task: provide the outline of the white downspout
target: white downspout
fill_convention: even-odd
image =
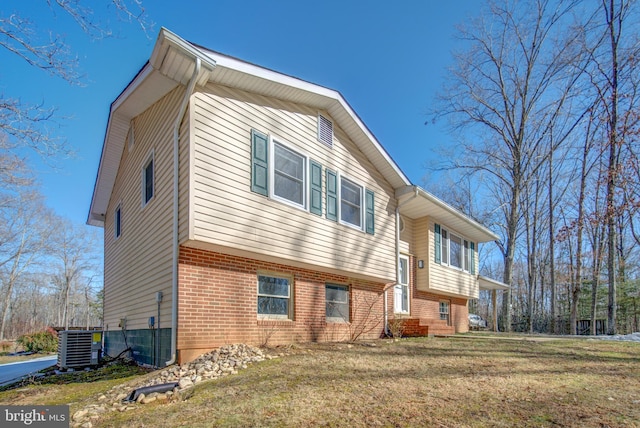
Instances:
[[[396,281],[394,286],[400,283],[399,273],[400,241],[400,208],[417,197],[418,197],[418,187],[414,185],[414,195],[409,199],[397,205],[395,211],[395,249],[396,257],[395,261],[396,271]],[[387,292],[390,287],[386,287],[384,291],[384,329],[386,335],[388,323],[388,307]]]
[[[177,335],[178,313],[178,269],[179,247],[178,225],[179,203],[179,129],[187,109],[188,103],[195,86],[196,81],[201,69],[201,59],[197,56],[194,71],[186,89],[174,126],[173,135],[173,247],[172,270],[172,309],[171,332],[171,359],[165,363],[167,366],[175,363],[177,359]]]

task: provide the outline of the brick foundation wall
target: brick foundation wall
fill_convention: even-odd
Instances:
[[[383,292],[385,284],[365,281],[338,275],[324,273],[197,249],[181,247],[179,259],[178,328],[177,336],[180,364],[191,360],[202,353],[226,344],[241,343],[256,345],[272,345],[313,341],[340,341],[380,337],[383,331]],[[257,320],[257,279],[258,271],[263,271],[293,276],[293,320]],[[326,282],[350,286],[350,323],[334,323],[325,321],[325,286]]]

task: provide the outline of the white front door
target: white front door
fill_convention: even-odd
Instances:
[[[399,261],[398,283],[394,286],[394,312],[398,313],[409,314],[409,261],[407,256],[400,256]]]

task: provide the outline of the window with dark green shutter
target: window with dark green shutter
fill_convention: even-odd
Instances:
[[[435,263],[441,264],[441,234],[440,225],[435,223],[434,228],[434,243]]]
[[[362,230],[362,187],[341,175],[340,180],[340,217],[341,223],[349,224]]]
[[[251,134],[252,144],[252,177],[251,190],[264,196],[268,196],[268,184],[269,180],[268,159],[268,137],[265,135],[253,129]]]
[[[365,203],[366,207],[366,217],[365,221],[366,233],[371,234],[371,235],[375,234],[375,220],[374,197],[374,192],[367,189],[366,192],[366,199]]]
[[[310,212],[318,215],[322,215],[322,166],[318,163],[312,160],[310,163]]]
[[[274,141],[271,147],[273,150],[273,177],[271,193],[274,197],[298,206],[302,208],[306,208],[306,191],[305,187],[306,173],[306,157],[296,152],[281,144]]]
[[[327,168],[326,173],[326,218],[335,221],[339,220],[338,219],[338,209],[337,178],[337,174]]]
[[[475,274],[476,269],[475,268],[475,244],[474,242],[470,242],[470,272],[471,274]]]

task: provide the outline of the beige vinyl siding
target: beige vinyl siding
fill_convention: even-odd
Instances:
[[[105,324],[112,330],[117,329],[120,318],[127,318],[127,329],[148,328],[148,317],[157,316],[156,292],[163,291],[161,307],[160,328],[170,327],[171,315],[172,243],[172,198],[173,126],[184,88],[177,88],[133,120],[135,143],[131,151],[125,145],[105,221]],[[142,199],[142,169],[152,150],[154,158],[154,198],[144,207]],[[114,239],[113,218],[115,209],[120,204],[122,212],[122,234],[118,239]]]
[[[404,229],[400,233],[400,252],[407,254],[414,254],[415,250],[414,239],[414,220],[406,217],[401,217],[404,224]]]
[[[415,221],[416,258],[425,260],[425,269],[418,270],[417,277],[417,289],[424,291],[428,291],[436,293],[442,293],[453,296],[459,296],[471,298],[478,298],[479,290],[478,281],[476,275],[472,275],[468,272],[462,271],[452,267],[435,263],[435,255],[434,222],[432,218],[425,217]],[[478,267],[477,263],[478,257],[476,252],[475,260],[476,266],[475,271],[477,272]],[[442,227],[446,228],[446,225],[442,224]]]
[[[395,277],[395,229],[393,189],[340,129],[334,124],[333,149],[317,141],[317,109],[247,93],[225,87],[210,85],[192,97],[192,190],[192,239],[219,246],[245,251],[252,257],[277,257],[325,270],[347,271],[359,276],[393,281]],[[323,168],[323,217],[251,192],[251,129],[277,137],[290,148],[321,164]],[[362,231],[326,219],[325,180],[326,167],[375,192],[375,236],[368,235]]]

